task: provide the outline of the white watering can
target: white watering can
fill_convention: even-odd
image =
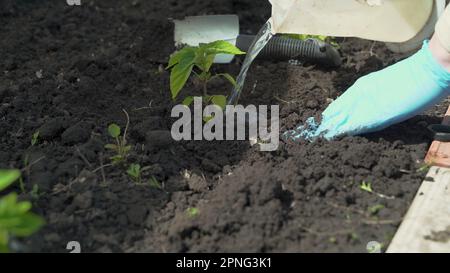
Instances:
[[[429,38],[434,31],[435,24],[445,8],[445,0],[269,0],[272,5],[272,16],[271,21],[274,33],[289,33],[346,37],[357,37],[372,40],[386,42],[391,50],[398,52],[406,52],[419,48],[423,40]]]

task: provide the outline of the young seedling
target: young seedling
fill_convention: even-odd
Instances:
[[[375,204],[377,205],[374,205],[368,208],[368,213],[369,211],[370,215],[374,215],[378,214],[381,210],[385,208],[385,206],[380,204]]]
[[[363,181],[360,186],[360,189],[369,193],[377,195],[378,197],[386,199],[390,199],[391,200],[396,198],[393,196],[389,196],[376,192],[372,189],[372,184],[365,181]]]
[[[38,143],[39,139],[40,132],[38,131],[36,131],[32,136],[31,142],[31,146],[35,146]]]
[[[229,81],[234,86],[236,85],[236,81],[230,74],[222,73],[213,75],[210,70],[217,54],[224,54],[239,55],[246,54],[230,43],[225,41],[216,41],[214,42],[200,45],[195,47],[189,46],[185,47],[172,55],[170,58],[167,68],[171,70],[170,81],[170,88],[173,101],[176,99],[188,80],[191,76],[191,73],[195,75],[194,83],[202,89],[203,93],[203,101],[210,102],[224,109],[226,102],[226,96],[220,95],[208,95],[207,85],[213,78],[222,77]],[[188,106],[192,103],[194,99],[191,95],[183,99],[183,104]]]
[[[30,194],[32,198],[32,199],[37,200],[38,200],[41,195],[39,188],[39,185],[38,184],[34,184],[32,189],[30,193]]]
[[[132,180],[138,184],[141,184],[142,180],[141,174],[142,170],[140,165],[138,164],[131,164],[128,169],[127,172],[127,173],[132,179]]]
[[[197,216],[198,216],[199,212],[199,209],[194,207],[190,207],[192,208],[188,208],[186,211],[186,212],[188,216],[188,217],[193,218]]]
[[[126,131],[122,136],[121,133],[121,128],[116,124],[111,124],[108,128],[108,132],[111,137],[115,139],[116,143],[114,144],[109,144],[105,145],[105,148],[111,150],[115,152],[114,156],[110,157],[111,160],[114,165],[119,164],[125,162],[132,147],[131,145],[127,145],[126,135]]]
[[[368,182],[363,181],[360,186],[360,189],[367,192],[372,193],[373,193],[373,192],[372,188],[371,183],[366,183]]]
[[[0,198],[0,253],[9,252],[8,244],[11,237],[27,237],[35,232],[44,225],[44,220],[40,217],[30,212],[31,207],[31,203],[26,201],[22,202],[17,200],[17,193],[11,193]],[[18,179],[21,175],[19,170],[0,170],[0,191],[4,190]]]
[[[156,188],[157,189],[162,190],[163,188],[160,182],[153,176],[152,176],[149,181],[149,183],[152,188]]]
[[[432,166],[432,164],[424,163],[417,169],[418,174],[419,173],[427,173],[430,169]]]

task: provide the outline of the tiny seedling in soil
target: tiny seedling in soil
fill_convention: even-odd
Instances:
[[[38,143],[39,139],[40,132],[38,131],[36,131],[32,136],[31,141],[31,145],[34,146]]]
[[[220,95],[208,95],[207,84],[213,79],[218,77],[222,77],[229,81],[234,86],[236,85],[236,81],[230,74],[222,73],[213,75],[210,70],[217,54],[224,54],[239,55],[246,54],[230,43],[225,41],[216,41],[208,44],[201,44],[195,47],[187,46],[173,54],[170,58],[167,68],[171,70],[170,81],[170,87],[172,99],[176,99],[190,77],[193,73],[195,76],[194,82],[196,86],[200,87],[203,92],[203,100],[207,103],[212,103],[224,109],[226,105],[226,96]],[[183,99],[183,104],[188,106],[192,103],[194,99],[191,95]]]
[[[159,189],[162,190],[163,188],[160,182],[153,176],[152,176],[149,181],[150,186],[153,188]]]
[[[25,194],[26,192],[24,179],[22,175],[20,175],[18,179],[19,184],[19,188],[20,188],[22,194]],[[29,163],[29,154],[25,154],[23,162],[24,167],[28,173],[30,172]]]
[[[114,165],[119,164],[125,162],[132,147],[131,145],[127,145],[126,135],[126,131],[122,136],[121,133],[121,128],[116,124],[112,124],[108,126],[108,132],[111,137],[115,139],[116,144],[109,144],[105,145],[105,149],[111,150],[116,153],[115,154],[114,156],[110,157],[111,160]]]
[[[193,208],[188,208],[186,211],[186,212],[188,216],[188,217],[193,218],[197,216],[198,216],[199,212],[199,209],[197,208],[191,207]]]
[[[393,200],[391,199],[395,199],[395,197],[393,196],[387,196],[387,195],[376,192],[372,189],[372,184],[369,182],[367,182],[363,181],[360,185],[360,189],[369,193],[374,194],[381,198]]]
[[[32,189],[30,193],[31,197],[35,200],[39,199],[39,198],[41,195],[39,188],[40,187],[36,184],[34,184]]]
[[[131,164],[128,169],[127,172],[127,173],[133,180],[135,182],[139,184],[141,184],[142,180],[141,174],[142,170],[140,165],[138,164]]]
[[[32,206],[30,202],[26,201],[21,202],[17,200],[17,193],[11,193],[0,198],[0,253],[9,252],[9,242],[12,237],[26,237],[31,235],[44,225],[44,220],[40,217],[30,212]],[[0,191],[5,189],[16,181],[21,175],[19,170],[0,170]]]
[[[373,192],[372,188],[371,183],[366,183],[368,182],[363,181],[360,186],[360,189],[367,192],[372,193],[373,193]]]
[[[380,204],[378,204],[373,206],[372,206],[368,208],[368,212],[372,215],[374,215],[378,214],[381,210],[385,208],[385,206]]]
[[[431,164],[425,163],[424,164],[420,166],[417,170],[418,173],[427,173],[430,169],[432,166]]]

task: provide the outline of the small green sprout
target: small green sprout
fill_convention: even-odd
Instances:
[[[190,208],[189,207],[186,211],[186,212],[188,216],[188,217],[193,218],[197,216],[198,216],[199,212],[199,209],[194,207]]]
[[[17,193],[11,193],[0,198],[0,253],[10,252],[8,245],[11,237],[26,237],[31,235],[44,225],[44,220],[40,217],[30,212],[32,206],[30,202],[24,201],[22,202],[17,200]],[[16,181],[21,175],[19,170],[0,170],[0,191],[5,189]]]
[[[378,204],[373,206],[372,206],[368,208],[368,212],[372,215],[374,215],[378,214],[381,210],[385,208],[385,206],[380,204]]]
[[[40,191],[39,186],[38,184],[34,184],[32,189],[30,193],[31,197],[36,200],[39,199],[39,198],[41,195]]]
[[[432,166],[432,164],[424,163],[417,169],[418,174],[419,173],[427,173],[430,169]]]
[[[38,143],[39,139],[40,132],[38,131],[37,131],[32,135],[31,144],[33,146],[34,146]]]
[[[149,181],[150,186],[157,189],[161,189],[159,190],[163,189],[163,188],[160,182],[153,176],[152,176]]]
[[[126,135],[126,131],[121,137],[121,128],[116,124],[110,124],[108,127],[108,132],[111,137],[115,139],[116,143],[114,144],[109,144],[105,145],[105,149],[111,150],[115,152],[115,155],[111,157],[110,158],[113,164],[118,164],[122,163],[127,159],[129,151],[131,150],[132,146],[127,144]]]
[[[175,100],[193,73],[195,77],[194,83],[198,86],[200,86],[203,92],[203,100],[214,104],[224,109],[226,102],[226,96],[220,95],[208,95],[207,85],[213,78],[222,77],[229,81],[234,86],[236,85],[236,81],[230,74],[222,73],[213,75],[210,70],[217,54],[224,54],[239,55],[246,54],[229,42],[221,41],[221,40],[206,44],[201,44],[195,47],[187,46],[176,52],[171,56],[167,68],[171,70],[170,81],[170,87],[172,99]],[[193,96],[185,97],[182,104],[189,106],[193,101]]]
[[[381,198],[388,199],[390,200],[395,199],[395,196],[390,196],[374,191],[372,187],[372,184],[367,182],[363,181],[360,186],[360,189],[369,193],[374,194]]]
[[[135,182],[139,184],[141,184],[142,180],[141,174],[142,170],[140,165],[138,164],[131,164],[128,169],[127,172],[127,173],[133,180]]]
[[[366,183],[368,182],[363,181],[360,186],[360,189],[367,192],[372,193],[373,193],[373,191],[371,183]]]

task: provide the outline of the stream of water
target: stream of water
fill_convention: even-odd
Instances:
[[[256,36],[248,51],[240,72],[236,80],[236,85],[228,101],[228,105],[235,105],[239,99],[244,86],[246,77],[249,69],[251,65],[262,49],[266,46],[269,41],[273,36],[272,31],[272,26],[270,20],[265,23],[265,24],[260,30]]]

